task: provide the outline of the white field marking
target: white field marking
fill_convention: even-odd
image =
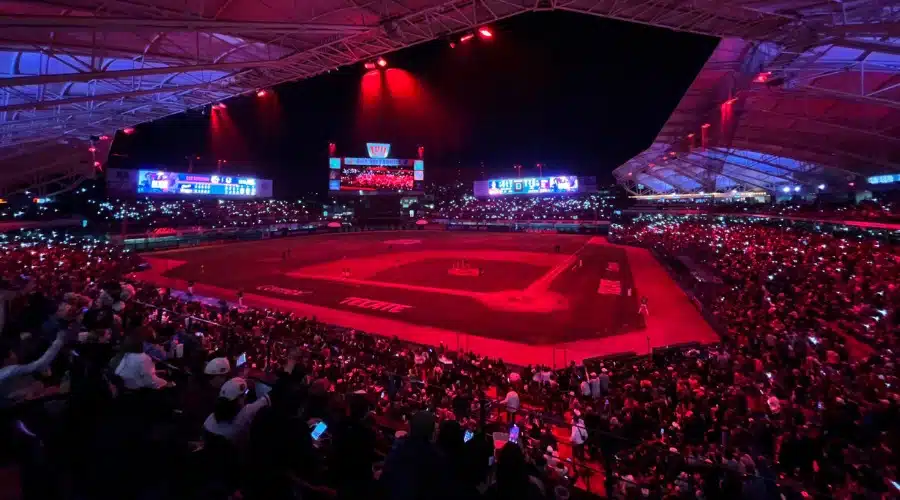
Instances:
[[[289,296],[299,296],[311,294],[312,292],[294,289],[285,288],[272,285],[262,285],[256,287],[256,290],[263,291],[271,292]]]
[[[348,297],[339,302],[343,305],[347,305],[364,309],[370,310],[387,312],[395,314],[411,308],[412,306],[375,300],[356,297]]]
[[[556,278],[565,271],[569,269],[574,269],[573,265],[578,258],[578,256],[586,247],[590,242],[590,240],[570,256],[552,268],[523,290],[527,293],[532,293],[545,292]]]

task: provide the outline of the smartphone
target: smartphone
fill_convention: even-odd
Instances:
[[[822,402],[820,400],[817,405],[818,410],[823,410],[824,408],[824,406]]]
[[[464,443],[469,441],[473,438],[474,434],[471,430],[466,430],[464,434]]]
[[[316,425],[311,433],[312,438],[317,441],[319,440],[322,435],[327,429],[327,424],[320,421]]]
[[[660,437],[663,437],[665,433],[665,429],[663,428],[661,428],[660,431]]]
[[[509,432],[509,442],[514,443],[518,443],[520,433],[520,429],[517,425],[513,424]]]
[[[240,355],[237,359],[236,363],[236,367],[241,367],[246,364],[247,360],[247,357],[246,352]]]

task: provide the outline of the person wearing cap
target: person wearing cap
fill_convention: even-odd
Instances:
[[[584,462],[585,456],[585,443],[588,437],[588,433],[583,419],[577,409],[572,420],[571,433],[570,438],[572,446],[573,457]]]
[[[248,381],[240,377],[234,377],[223,384],[219,392],[219,396],[216,402],[214,411],[209,415],[203,425],[204,432],[220,436],[237,445],[243,445],[252,422],[258,411],[270,404],[270,400],[268,395],[262,397],[250,404],[246,404],[246,395],[249,391]]]
[[[149,388],[150,389],[160,389],[169,385],[169,382],[157,376],[153,359],[144,352],[142,335],[132,334],[125,339],[122,345],[122,352],[113,358],[111,365],[114,369],[115,375],[121,378],[123,384],[126,389],[133,390]]]
[[[601,372],[598,378],[601,392],[604,395],[608,394],[609,392],[610,379],[608,369],[604,367],[601,370]]]
[[[182,401],[182,409],[187,420],[193,428],[197,428],[203,424],[209,414],[215,407],[221,388],[230,377],[231,371],[231,365],[228,359],[224,357],[217,357],[207,362],[203,368],[202,376],[190,377]]]
[[[589,383],[591,391],[592,398],[596,400],[602,396],[601,383],[599,378],[596,372],[591,372],[590,374]]]

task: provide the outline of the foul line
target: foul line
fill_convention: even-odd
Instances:
[[[452,295],[476,299],[479,299],[488,294],[481,292],[474,292],[463,290],[422,286],[397,283],[382,282],[348,278],[292,273],[288,275],[293,278],[327,281],[338,283],[369,286],[410,291],[415,291],[448,295]]]
[[[549,288],[550,284],[563,272],[571,267],[577,258],[580,252],[586,248],[590,240],[586,243],[566,259],[552,268],[527,287],[525,288],[524,292],[531,293],[546,292]]]

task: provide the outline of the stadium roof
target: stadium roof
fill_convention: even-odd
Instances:
[[[377,0],[31,0],[0,0],[0,195],[31,189],[46,192],[65,188],[94,173],[94,161],[104,163],[110,140],[118,130],[291,80],[306,78],[416,44],[461,32],[523,12],[541,10],[564,10],[702,34],[756,41],[784,49],[766,63],[775,70],[808,67],[805,80],[791,76],[779,91],[819,88],[820,102],[855,102],[843,94],[855,92],[848,83],[834,90],[813,76],[825,66],[836,72],[835,80],[849,79],[847,65],[865,66],[865,82],[860,99],[896,102],[893,85],[881,79],[888,65],[896,78],[894,60],[860,57],[875,47],[885,47],[879,54],[897,55],[898,11],[893,2],[794,0],[723,0],[703,2],[672,0]],[[853,106],[855,116],[887,136],[890,117],[873,124],[875,112]],[[837,42],[854,44],[858,53],[830,52]],[[842,111],[823,104],[814,111],[834,114]],[[818,58],[807,57],[818,50],[829,52]]]
[[[726,191],[815,192],[821,189],[843,189],[864,184],[867,176],[900,172],[900,10],[895,6],[878,24],[847,24],[823,28],[823,36],[806,42],[783,45],[777,43],[724,38],[718,46],[649,148],[614,171],[617,181],[634,194],[685,193]],[[874,23],[879,14],[873,10],[871,18]]]

